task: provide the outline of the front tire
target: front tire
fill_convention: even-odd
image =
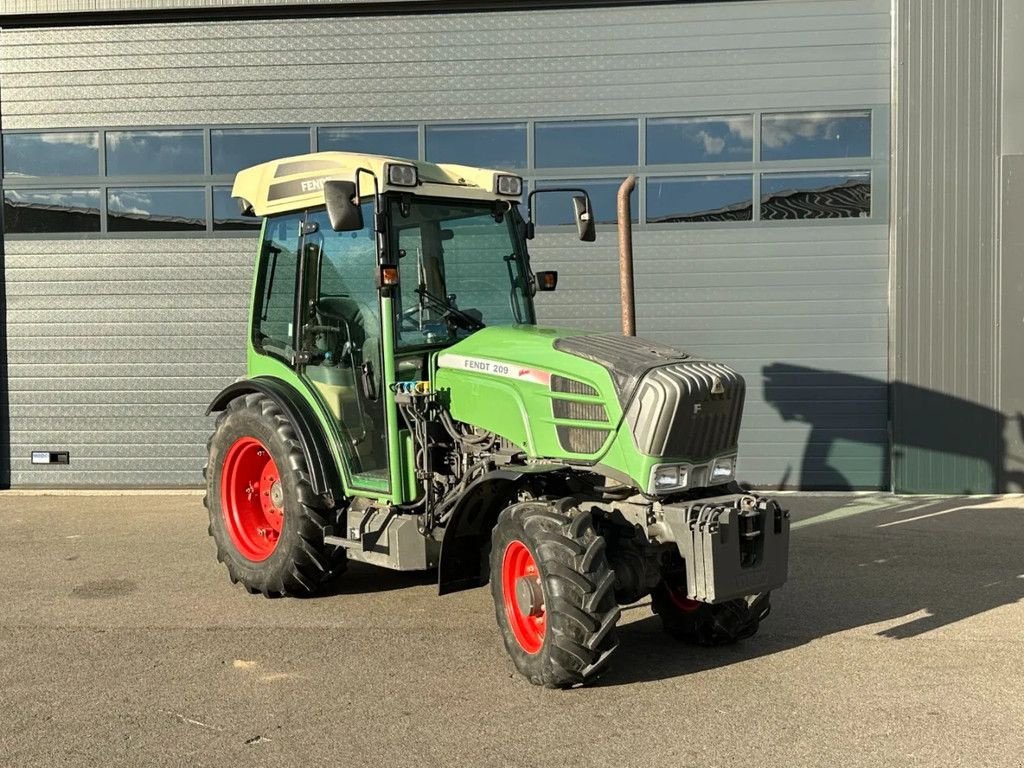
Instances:
[[[321,585],[344,567],[344,551],[325,544],[323,540],[331,515],[310,485],[308,467],[292,424],[270,397],[256,393],[234,398],[218,416],[214,432],[208,443],[207,490],[204,502],[209,514],[209,533],[216,543],[218,560],[226,565],[232,583],[241,582],[248,591],[269,597],[310,595],[318,591]]]
[[[581,512],[569,498],[554,502],[528,501],[515,504],[502,511],[492,534],[490,577],[497,621],[506,648],[518,670],[534,684],[552,688],[563,688],[588,683],[602,671],[618,644],[613,631],[620,613],[614,597],[614,574],[606,560],[604,539],[596,534],[589,512]]]
[[[664,631],[676,640],[703,646],[727,645],[753,636],[758,631],[760,622],[769,614],[770,606],[767,593],[752,604],[743,599],[737,599],[713,605],[688,599],[685,586],[673,586],[662,580],[652,593],[652,611],[660,616]]]

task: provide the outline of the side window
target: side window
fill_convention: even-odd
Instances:
[[[298,273],[298,249],[300,224],[303,214],[289,214],[268,219],[261,251],[253,326],[253,343],[257,350],[290,361],[294,351],[292,344],[296,285]]]

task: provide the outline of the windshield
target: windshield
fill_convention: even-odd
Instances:
[[[390,200],[391,252],[399,255],[400,283],[395,303],[397,344],[399,348],[454,342],[487,325],[533,324],[534,319],[521,236],[521,221],[515,206],[502,201],[480,203],[405,196]]]

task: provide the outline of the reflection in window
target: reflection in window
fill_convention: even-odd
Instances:
[[[535,123],[535,163],[537,168],[564,167],[612,166],[617,165],[632,166],[638,164],[638,120],[625,120],[544,122]]]
[[[231,194],[231,187],[225,186],[213,186],[213,231],[249,230],[258,231],[261,226],[261,218],[253,216],[242,216],[238,202]]]
[[[109,188],[107,195],[107,231],[202,231],[206,229],[205,194],[203,188],[171,188],[142,187],[138,188]]]
[[[871,173],[865,172],[806,174],[764,174],[761,181],[761,218],[765,220],[839,218],[869,217],[871,210]]]
[[[731,175],[666,178],[650,178],[647,183],[647,202],[646,219],[648,223],[746,221],[753,219],[752,175]]]
[[[318,151],[342,151],[369,154],[374,154],[413,159],[418,159],[418,132],[416,126],[378,126],[374,127],[331,127],[318,129]]]
[[[305,128],[287,129],[213,129],[211,133],[212,171],[214,175],[233,174],[245,168],[279,158],[310,153],[310,131]]]
[[[100,194],[98,190],[25,190],[5,189],[3,195],[4,230],[8,233],[73,233],[96,232],[100,231]]]
[[[646,163],[651,164],[660,164],[751,161],[753,148],[753,115],[727,117],[653,118],[646,121]]]
[[[440,125],[428,125],[425,129],[425,155],[427,161],[435,163],[451,163],[488,168],[511,169],[526,167],[526,125],[522,123],[508,124]]]
[[[848,157],[871,157],[871,113],[864,111],[767,114],[762,116],[761,131],[761,158],[766,161]]]
[[[98,132],[53,132],[48,133],[4,134],[3,139],[3,173],[8,177],[96,176],[99,172]]]
[[[588,180],[545,181],[537,183],[538,190],[555,187],[575,187],[585,189],[589,195],[597,224],[613,224],[617,222],[617,194],[622,180]],[[571,201],[574,193],[548,193],[536,196],[534,202],[536,221],[537,225],[555,225],[574,224],[574,209]],[[630,197],[631,203],[632,221],[636,223],[638,211],[636,187]]]
[[[107,175],[161,175],[182,174],[202,175],[204,171],[204,144],[202,132],[197,130],[181,131],[109,131],[105,134]]]

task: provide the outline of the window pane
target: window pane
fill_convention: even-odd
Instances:
[[[100,228],[100,194],[98,190],[20,190],[6,189],[4,193],[4,225],[6,233],[50,233],[73,232],[98,232]]]
[[[802,174],[764,174],[761,183],[761,218],[767,220],[869,217],[871,209],[871,180],[869,171],[849,173]]]
[[[305,214],[295,213],[268,219],[258,268],[256,295],[257,304],[254,308],[254,345],[259,351],[277,356],[289,362],[294,352],[292,333],[294,322],[295,300],[298,264],[299,226]]]
[[[489,168],[511,169],[526,167],[526,124],[512,124],[438,125],[426,125],[426,160],[435,163],[452,163]]]
[[[871,157],[871,116],[869,111],[772,114],[762,116],[761,154],[762,160],[788,160],[843,157]]]
[[[599,121],[540,122],[535,125],[535,157],[536,167],[574,167],[623,165],[632,167],[638,163],[638,120]]]
[[[651,223],[676,222],[748,221],[752,219],[753,201],[751,175],[652,178],[647,181],[647,221]]]
[[[605,180],[576,180],[536,182],[538,189],[557,187],[582,187],[589,193],[597,224],[613,224],[617,222],[617,194],[622,180]],[[549,193],[534,197],[537,225],[551,225],[574,224],[573,193]],[[638,221],[637,190],[633,189],[631,196],[632,221]]]
[[[259,231],[262,220],[258,217],[242,215],[237,201],[231,195],[231,187],[223,186],[213,186],[213,230],[217,231],[240,230],[250,230]]]
[[[96,176],[99,172],[98,134],[94,132],[64,132],[59,133],[7,134],[3,135],[3,155],[4,175],[8,177],[29,176]]]
[[[646,125],[646,163],[652,164],[752,161],[753,115],[729,117],[709,117],[648,119]]]
[[[377,154],[403,158],[418,159],[418,134],[416,126],[382,126],[378,127],[342,127],[318,129],[318,148],[322,151],[344,151],[368,154]]]
[[[309,130],[304,128],[295,129],[236,129],[230,130],[216,129],[211,131],[212,171],[214,175],[233,174],[245,168],[279,158],[310,153],[310,137]]]
[[[107,221],[108,231],[202,231],[206,229],[205,192],[202,188],[147,188],[108,188],[107,201],[108,214]]]
[[[204,171],[203,135],[201,131],[107,131],[106,136],[106,162],[108,175],[150,175],[187,174],[202,175]]]

